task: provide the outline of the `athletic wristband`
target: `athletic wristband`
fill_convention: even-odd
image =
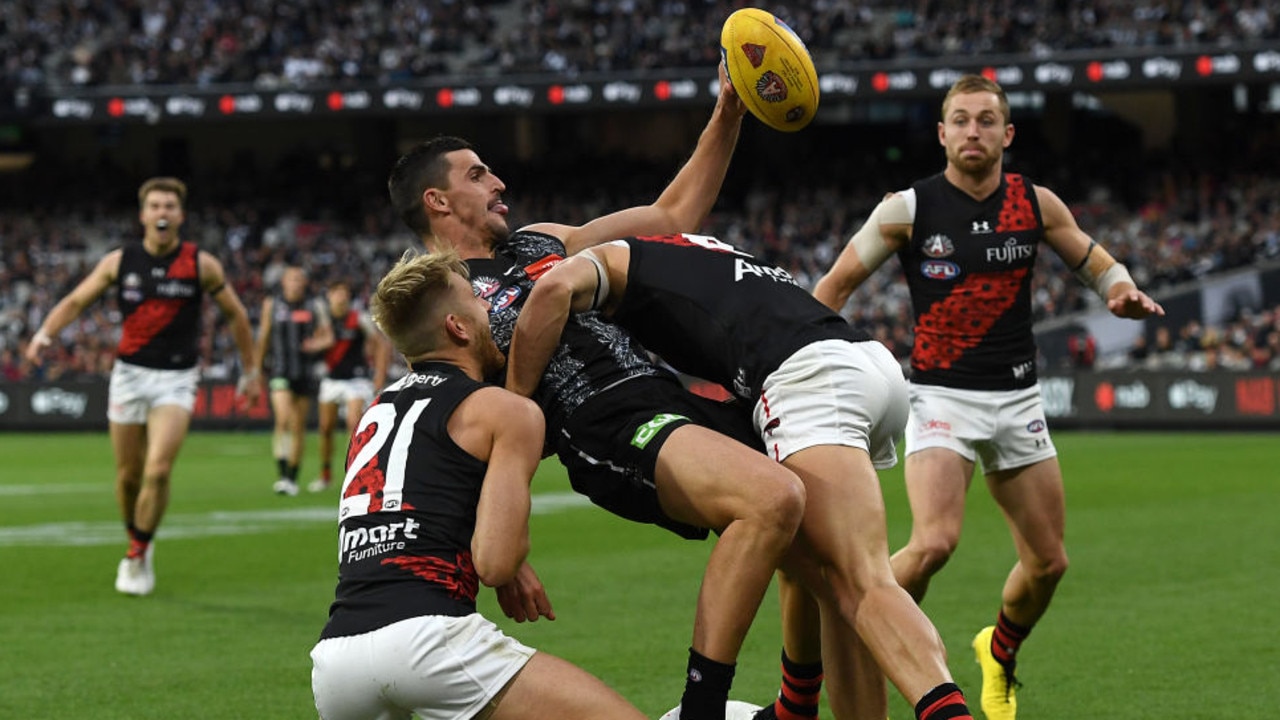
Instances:
[[[42,331],[37,331],[33,336],[31,342],[41,347],[47,347],[53,345],[53,340],[49,335]]]

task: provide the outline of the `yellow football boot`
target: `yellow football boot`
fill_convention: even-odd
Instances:
[[[977,661],[981,668],[983,680],[980,701],[982,709],[988,720],[1016,720],[1016,697],[1015,693],[1016,681],[1013,674],[1013,668],[1006,669],[992,654],[991,647],[995,626],[988,626],[980,631],[974,639],[972,644]]]

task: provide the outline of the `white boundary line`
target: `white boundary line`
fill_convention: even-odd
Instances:
[[[215,511],[204,513],[172,514],[164,519],[158,538],[164,540],[234,535],[264,534],[284,531],[303,525],[336,524],[337,507],[302,507],[298,508],[264,509],[241,511]],[[124,543],[124,531],[119,520],[48,523],[22,526],[0,527],[0,548],[20,546],[91,546]],[[590,505],[588,498],[571,492],[535,494],[532,499],[532,514],[553,514]],[[0,488],[39,488],[54,492],[78,492],[98,485],[46,485],[42,486],[0,486]]]

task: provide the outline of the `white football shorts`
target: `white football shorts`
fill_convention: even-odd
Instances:
[[[835,445],[857,447],[868,452],[877,469],[893,467],[897,461],[895,441],[902,431],[907,419],[907,385],[900,365],[884,345],[876,341],[850,342],[842,340],[823,340],[809,345],[794,353],[766,378],[760,398],[755,405],[753,419],[770,455],[779,461],[805,448],[821,445]]]
[[[108,408],[107,416],[110,422],[121,424],[145,424],[151,408],[163,405],[178,405],[190,413],[194,407],[199,374],[197,368],[172,370],[148,368],[129,364],[118,360],[114,363],[109,383]]]
[[[1049,435],[1038,384],[1028,388],[1006,391],[967,390],[911,383],[909,387],[910,411],[906,436],[906,455],[934,446],[950,449],[972,462],[979,458],[985,472],[1023,467],[1056,456],[1056,449]]]
[[[374,388],[371,380],[366,378],[338,379],[323,378],[320,383],[318,398],[319,403],[330,403],[345,404],[351,400],[359,400],[366,406],[372,402],[374,395]]]
[[[407,619],[367,633],[321,640],[312,648],[312,687],[316,707],[322,720],[407,720],[415,714],[425,720],[454,720],[473,717],[485,707],[527,663],[535,650],[502,633],[498,627],[476,612],[463,617],[423,616]]]

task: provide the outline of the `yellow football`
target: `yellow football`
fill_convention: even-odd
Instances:
[[[721,50],[728,76],[736,92],[751,113],[768,126],[781,131],[796,131],[804,127],[812,120],[819,103],[819,89],[816,68],[802,40],[784,23],[768,12],[754,8],[744,8],[733,12],[726,20],[721,31]]]

